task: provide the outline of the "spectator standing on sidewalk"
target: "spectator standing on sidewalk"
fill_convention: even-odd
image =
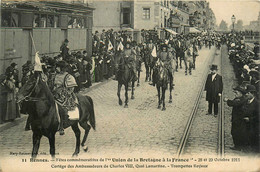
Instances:
[[[7,97],[7,105],[6,114],[4,118],[5,121],[12,121],[16,118],[20,117],[20,114],[18,104],[16,102],[16,94],[18,90],[15,85],[14,75],[13,74],[9,74],[8,76],[7,74],[7,78],[6,85],[8,90]]]
[[[210,69],[211,71],[210,75],[209,73],[208,75],[205,86],[206,96],[206,101],[208,101],[208,115],[211,115],[212,113],[212,107],[214,104],[214,116],[217,117],[218,113],[218,103],[220,102],[220,98],[222,94],[223,88],[222,75],[221,77],[218,73],[217,75],[217,65],[215,65],[213,64]]]
[[[7,97],[8,89],[6,85],[6,75],[2,74],[1,76],[0,74],[0,124],[4,123],[4,118],[6,115],[7,101]]]
[[[235,98],[232,100],[230,100],[226,98],[224,98],[224,101],[228,103],[226,104],[230,107],[232,107],[232,113],[231,124],[232,122],[231,129],[231,134],[233,139],[234,147],[231,147],[231,149],[236,150],[241,150],[248,146],[248,139],[247,126],[245,120],[242,118],[244,118],[243,107],[247,101],[246,97],[245,96],[245,92],[246,90],[241,86],[236,86],[238,87],[234,88]]]
[[[247,123],[249,127],[248,128],[248,132],[250,147],[253,152],[260,152],[259,141],[260,137],[259,136],[259,102],[256,98],[256,90],[255,86],[251,85],[248,85],[246,91],[246,95],[247,101],[245,105],[243,106],[244,110],[243,111],[245,119],[244,117],[244,119]]]

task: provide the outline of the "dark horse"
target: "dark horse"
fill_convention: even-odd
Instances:
[[[165,92],[166,92],[169,80],[170,79],[168,75],[168,71],[163,62],[160,61],[159,63],[158,61],[154,68],[155,76],[155,82],[158,94],[158,109],[162,108],[161,107],[161,103],[163,106],[162,111],[166,110],[165,103]]]
[[[120,93],[122,85],[126,86],[125,87],[125,106],[123,107],[127,108],[128,106],[128,87],[130,82],[130,85],[132,81],[131,89],[132,89],[131,95],[131,99],[134,99],[134,83],[135,83],[134,79],[134,75],[132,70],[130,66],[123,57],[122,57],[120,61],[119,67],[118,80],[118,89],[117,93],[119,100],[119,105],[122,105],[122,101],[120,97]]]
[[[60,105],[56,104],[53,96],[47,84],[43,79],[42,74],[38,72],[35,72],[20,90],[17,96],[17,101],[20,102],[23,100],[27,100],[29,107],[28,113],[31,118],[31,126],[33,133],[33,143],[32,158],[36,158],[39,149],[41,137],[46,136],[49,140],[50,149],[50,153],[53,158],[55,157],[55,135],[58,129],[59,123],[59,115],[65,113],[64,109]],[[77,123],[85,130],[85,133],[81,145],[84,146],[89,132],[92,127],[95,131],[95,118],[93,102],[91,98],[87,96],[77,95],[78,100],[79,104],[79,120],[70,120],[64,121],[64,128],[68,128],[70,125],[76,136],[76,147],[73,156],[78,156],[80,149],[80,135],[81,133]],[[84,151],[87,151],[87,147],[85,147]],[[56,112],[58,108],[59,114]],[[90,125],[87,122],[89,121]]]
[[[152,72],[154,65],[154,58],[151,54],[150,50],[146,49],[144,52],[144,61],[146,70],[146,74],[145,81],[151,81],[152,77]]]

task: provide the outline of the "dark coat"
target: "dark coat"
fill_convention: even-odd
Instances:
[[[7,105],[7,101],[8,87],[7,88],[6,84],[1,83],[0,86],[0,122],[1,124],[4,120],[5,115],[6,117]]]
[[[60,48],[61,54],[61,55],[65,60],[69,55],[69,50],[68,46],[63,43]]]
[[[251,104],[247,103],[242,107],[244,108],[243,112],[245,117],[249,117],[249,130],[250,144],[255,151],[260,152],[259,141],[260,138],[259,137],[259,103],[256,98],[250,103]]]
[[[212,74],[209,74],[206,81],[205,88],[204,90],[206,91],[206,101],[212,102],[212,103],[216,102],[219,103],[220,101],[220,96],[218,96],[219,93],[222,94],[223,88],[222,75],[221,77],[218,73],[215,77],[213,81],[212,80]]]
[[[228,100],[227,103],[228,106],[233,107],[232,112],[232,120],[231,118],[232,124],[231,129],[231,133],[233,140],[235,146],[238,147],[242,148],[243,146],[247,146],[249,142],[248,132],[247,127],[246,121],[244,120],[243,105],[245,105],[247,101],[247,100],[243,95],[243,97],[232,99],[234,100]]]

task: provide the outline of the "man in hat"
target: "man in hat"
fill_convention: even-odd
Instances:
[[[218,73],[217,75],[217,65],[215,65],[213,64],[210,69],[211,71],[210,75],[209,73],[208,75],[205,86],[206,96],[206,101],[208,101],[208,115],[211,115],[212,113],[212,106],[214,103],[214,116],[216,117],[218,114],[218,103],[220,102],[220,98],[222,94],[223,88],[222,75],[221,77]]]
[[[12,74],[15,81],[15,84],[16,88],[19,88],[21,85],[19,81],[19,73],[17,65],[14,61],[8,68],[7,66],[6,73],[5,71],[6,76],[11,76]]]
[[[64,58],[62,59],[67,59],[69,56],[69,50],[68,43],[69,43],[68,39],[65,39],[63,43],[60,48],[61,54],[61,56]]]
[[[22,75],[21,84],[24,85],[29,78],[29,77],[31,74],[33,69],[33,65],[32,65],[30,60],[28,60],[22,67]]]
[[[231,130],[231,134],[233,139],[234,147],[231,147],[231,149],[236,150],[241,150],[248,146],[248,139],[247,126],[243,118],[244,118],[243,107],[245,104],[247,100],[245,96],[246,91],[243,87],[239,86],[237,86],[237,87],[233,89],[235,94],[235,98],[232,100],[230,100],[226,98],[224,98],[224,102],[227,102],[227,104],[229,107],[233,107],[232,110],[232,115],[231,124],[232,122]]]
[[[247,123],[249,126],[248,134],[249,136],[249,141],[251,149],[254,152],[260,152],[259,141],[260,137],[259,136],[259,113],[259,103],[257,99],[256,98],[256,88],[252,85],[247,85],[246,94],[247,101],[245,105],[243,106],[244,110],[243,111],[244,115],[244,119]]]

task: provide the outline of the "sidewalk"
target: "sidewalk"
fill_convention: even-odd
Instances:
[[[20,118],[16,118],[15,120],[11,122],[7,122],[2,124],[0,124],[0,132],[1,132],[17,125],[27,120],[28,115],[24,114],[23,115],[22,113]],[[110,78],[106,80],[101,81],[103,82],[96,82],[91,84],[93,85],[89,88],[87,88],[81,91],[80,92],[85,95],[89,92],[113,80],[114,79]]]

